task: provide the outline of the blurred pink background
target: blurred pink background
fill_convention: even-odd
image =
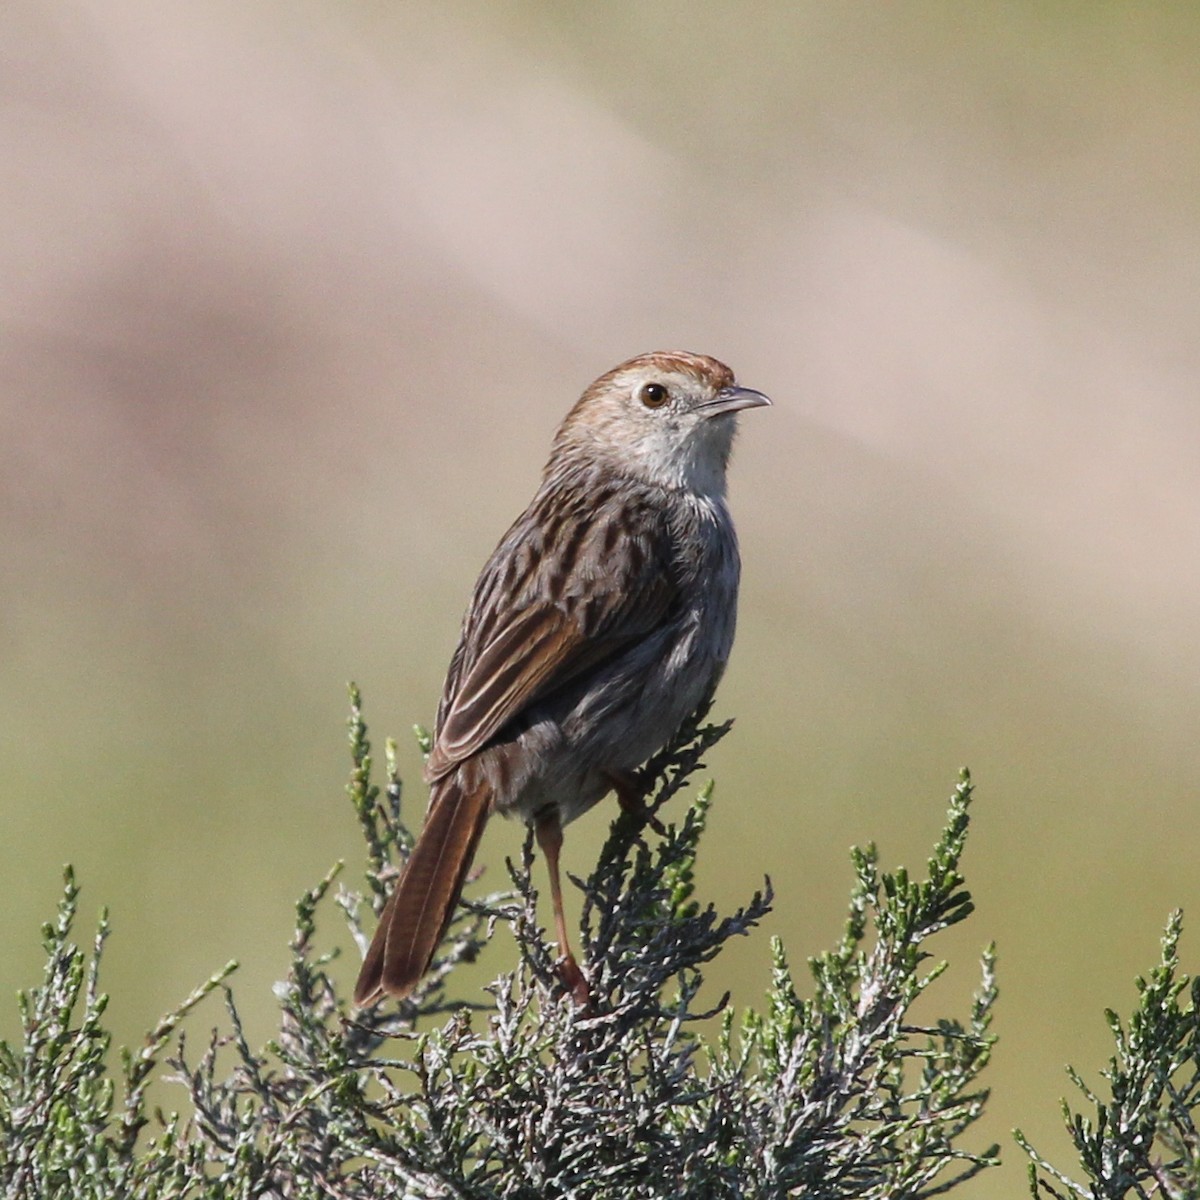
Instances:
[[[884,864],[923,865],[960,765],[971,765],[980,797],[966,867],[979,912],[941,947],[954,960],[937,1009],[965,1015],[983,943],[999,941],[1001,994],[990,1122],[972,1143],[1001,1140],[1007,1162],[963,1194],[1006,1196],[1023,1186],[1013,1124],[1069,1169],[1057,1106],[1069,1060],[1094,1081],[1111,1050],[1101,1008],[1129,1009],[1171,907],[1196,907],[1200,688],[1200,337],[1200,9],[1081,5],[471,5],[10,0],[0,10],[0,644],[2,993],[39,981],[38,923],[51,916],[68,859],[84,883],[82,938],[105,902],[116,923],[105,971],[117,1034],[128,1043],[231,955],[252,1033],[266,1038],[296,897],[340,857],[357,883],[360,847],[346,801],[345,680],[361,683],[376,744],[397,734],[413,818],[425,804],[411,724],[430,722],[465,598],[485,555],[533,491],[555,423],[590,379],[632,353],[676,346],[720,356],[777,405],[745,420],[731,480],[745,563],[739,644],[716,710],[739,724],[709,763],[719,789],[700,887],[725,907],[741,902],[768,872],[779,896],[771,923],[798,965],[839,936],[851,877],[846,847],[877,839]],[[711,982],[754,1004],[768,981],[766,934],[734,945]],[[611,815],[599,809],[568,832],[567,867],[586,874]],[[521,831],[497,822],[479,855],[496,885]],[[509,965],[497,951],[463,991]],[[0,1032],[19,1032],[10,1002]]]

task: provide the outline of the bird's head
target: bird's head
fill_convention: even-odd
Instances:
[[[565,463],[601,461],[652,485],[704,495],[723,495],[725,486],[725,473],[736,428],[736,414],[742,410],[772,403],[760,392],[736,385],[732,370],[712,357],[677,351],[657,351],[633,358],[600,377],[586,390],[561,425],[555,437],[548,472]]]

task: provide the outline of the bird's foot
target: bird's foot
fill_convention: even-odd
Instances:
[[[666,836],[667,830],[643,798],[635,776],[631,773],[625,772],[609,771],[604,774],[615,792],[621,811],[630,816],[642,827],[649,826],[660,836]]]
[[[579,1009],[590,1012],[592,1008],[592,1001],[590,989],[587,979],[573,955],[568,952],[556,962],[555,968],[560,980],[568,994]]]

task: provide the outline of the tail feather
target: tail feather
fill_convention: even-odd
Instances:
[[[490,790],[485,785],[466,792],[453,774],[439,782],[419,837],[396,888],[385,907],[356,984],[353,1001],[360,1007],[386,994],[399,999],[410,993],[425,973],[452,916],[489,813]]]

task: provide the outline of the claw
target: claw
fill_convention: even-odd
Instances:
[[[572,954],[568,952],[557,961],[556,970],[564,987],[577,1007],[588,1012],[592,1011],[592,999],[589,985],[586,977]]]
[[[608,771],[603,774],[616,794],[620,809],[643,826],[649,826],[660,836],[666,836],[667,832],[665,827],[642,798],[635,776],[628,772]]]

